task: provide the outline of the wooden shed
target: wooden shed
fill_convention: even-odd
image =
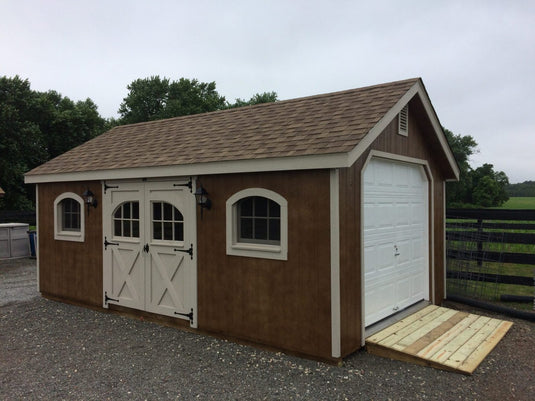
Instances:
[[[204,333],[211,333],[315,358],[337,361],[363,346],[367,329],[418,302],[441,303],[445,296],[445,181],[458,179],[459,170],[422,81],[418,78],[350,90],[222,111],[116,127],[98,137],[34,169],[26,174],[26,182],[37,184],[39,288],[43,296],[96,308],[107,308],[190,327]]]

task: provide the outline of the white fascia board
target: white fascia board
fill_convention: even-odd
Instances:
[[[371,145],[390,123],[400,112],[405,105],[418,93],[438,139],[456,178],[450,181],[458,181],[460,172],[452,152],[443,131],[440,123],[424,87],[419,79],[399,100],[380,120],[358,144],[354,149],[349,152],[348,157],[349,166],[353,164]]]
[[[196,176],[216,174],[239,173],[297,170],[341,168],[348,166],[347,153],[332,154],[286,157],[263,159],[253,159],[234,161],[224,161],[173,166],[147,167],[92,171],[35,175],[24,176],[26,184],[53,182],[104,180],[133,179],[140,178],[156,178],[186,176]]]
[[[454,173],[456,179],[451,181],[458,181],[460,177],[460,171],[452,151],[447,141],[447,139],[444,133],[433,106],[432,105],[426,90],[421,81],[420,80],[417,84],[419,88],[418,92],[428,116],[432,124],[443,150],[444,151],[452,169]]]
[[[401,110],[412,98],[418,91],[418,84],[414,84],[398,101],[379,121],[357,145],[355,148],[350,151],[348,157],[349,165],[352,165],[371,145],[375,140],[398,114]]]

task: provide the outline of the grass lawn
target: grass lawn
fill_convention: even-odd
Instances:
[[[499,208],[501,209],[535,209],[535,197],[511,197],[504,205]]]

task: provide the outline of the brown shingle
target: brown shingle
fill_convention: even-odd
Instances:
[[[413,85],[417,82],[418,78],[368,87],[266,104],[129,125],[119,126],[30,171],[27,175],[65,173],[123,168],[182,165],[208,162],[326,154],[348,152],[354,148],[359,142]]]

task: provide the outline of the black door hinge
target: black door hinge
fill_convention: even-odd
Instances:
[[[173,184],[174,187],[184,186],[189,188],[191,193],[192,191],[192,179],[190,176],[189,182],[184,184]]]
[[[105,304],[107,304],[109,300],[110,301],[119,302],[119,300],[117,299],[112,298],[108,297],[107,292],[105,292]]]
[[[107,189],[113,189],[111,188],[116,189],[120,187],[118,185],[114,186],[107,185],[105,181],[104,184],[104,194],[106,194]]]
[[[186,250],[180,249],[175,248],[174,250],[175,252],[179,252],[188,253],[189,254],[191,259],[193,259],[193,244],[190,244],[190,248]]]
[[[190,309],[192,310],[188,313],[184,313],[174,312],[175,315],[178,315],[188,317],[190,321],[190,323],[193,323],[193,316],[194,316],[193,312],[193,308]]]
[[[105,237],[104,246],[105,244],[105,250],[107,250],[107,246],[112,245],[119,245],[119,243],[117,243],[109,242],[107,239],[107,237]]]

